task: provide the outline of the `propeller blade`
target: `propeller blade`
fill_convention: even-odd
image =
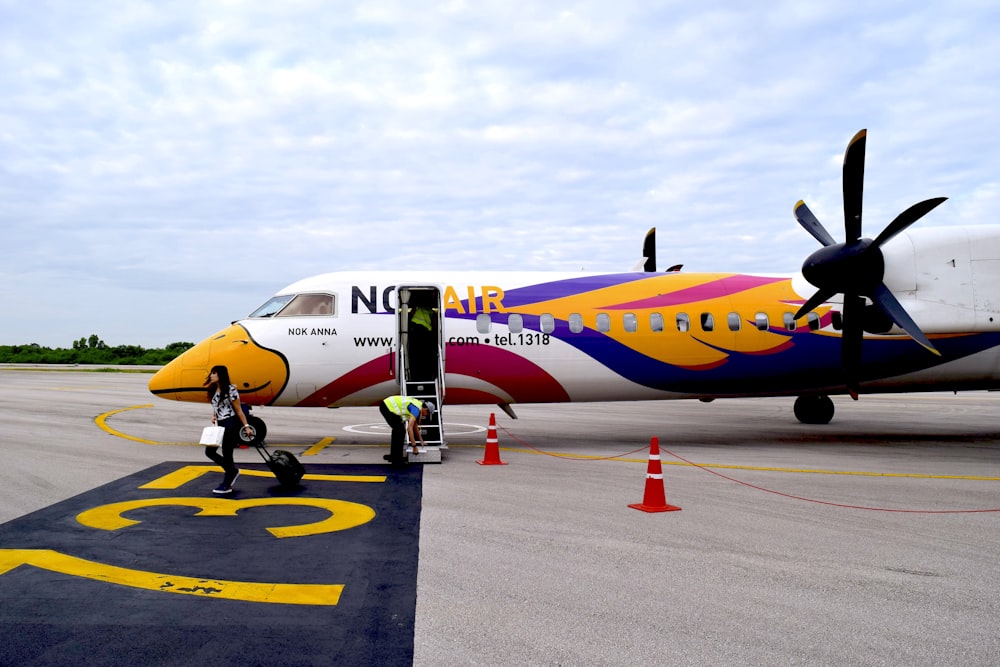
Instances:
[[[878,236],[872,245],[878,247],[905,229],[942,203],[947,200],[947,197],[941,197],[926,200],[913,205],[897,216]]]
[[[833,238],[802,200],[799,200],[794,207],[794,214],[800,225],[824,246],[834,245],[835,241]]]
[[[854,400],[858,400],[859,388],[859,379],[862,356],[862,345],[864,332],[862,319],[865,302],[864,298],[857,295],[845,295],[843,319],[842,346],[842,365],[845,375],[845,381],[849,392]]]
[[[846,244],[852,244],[861,238],[863,189],[866,137],[867,132],[864,128],[852,138],[845,152],[843,168],[843,190]]]
[[[820,289],[801,306],[794,316],[794,319],[797,320],[803,316],[810,312],[836,294],[835,291],[828,289]]]
[[[929,340],[912,319],[892,293],[884,284],[880,283],[872,296],[873,302],[879,306],[894,322],[923,347],[934,354],[940,356],[940,352],[933,346]]]

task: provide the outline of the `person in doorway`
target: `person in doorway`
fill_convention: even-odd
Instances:
[[[410,324],[408,331],[408,352],[407,357],[409,366],[407,380],[416,382],[429,383],[437,379],[438,372],[437,337],[434,326],[435,320],[435,314],[432,309],[422,306],[417,306],[412,309]]]
[[[235,385],[231,383],[228,368],[221,364],[212,368],[205,382],[207,389],[207,395],[212,407],[212,423],[225,428],[220,455],[218,446],[206,446],[205,453],[207,457],[222,467],[224,471],[223,482],[212,492],[218,495],[227,495],[233,492],[233,485],[240,473],[233,460],[233,452],[239,441],[240,430],[244,430],[248,437],[252,437],[253,430],[249,423],[240,403],[239,394]]]
[[[429,332],[433,330],[432,318],[433,316],[433,311],[429,308],[422,306],[416,306],[413,310],[411,320],[414,324],[424,328],[425,330]]]
[[[425,443],[419,427],[422,420],[430,418],[437,408],[432,401],[422,401],[418,399],[397,395],[385,398],[380,405],[380,412],[391,429],[391,434],[390,454],[382,457],[395,466],[405,465],[404,446],[407,438],[413,447],[413,453],[417,456],[418,450],[417,440],[425,447]]]

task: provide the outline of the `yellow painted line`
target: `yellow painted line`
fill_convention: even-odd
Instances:
[[[320,453],[323,449],[332,444],[336,439],[332,437],[325,437],[302,453],[303,456],[312,456]]]
[[[808,474],[837,475],[876,477],[900,478],[935,479],[945,479],[979,481],[1000,481],[1000,477],[968,475],[946,475],[915,473],[892,473],[865,471],[844,471],[817,469],[803,469],[775,467],[717,464],[691,464],[683,462],[672,462],[662,461],[666,465],[672,465],[724,469],[735,469],[761,471]]]
[[[303,475],[303,479],[319,481],[353,482],[368,483],[380,483],[386,481],[386,476],[382,475],[341,475],[307,473]],[[271,474],[263,471],[248,471],[249,473],[263,476]]]
[[[197,578],[134,570],[83,559],[46,549],[0,549],[0,576],[22,565],[28,565],[41,569],[139,589],[212,598],[267,603],[334,606],[338,604],[344,588],[343,584],[293,584],[244,582]]]
[[[209,473],[223,473],[222,467],[216,466],[203,466],[187,465],[140,486],[139,489],[154,489],[158,490],[171,489],[176,489]],[[241,470],[241,474],[249,474],[250,471]]]
[[[107,419],[112,416],[127,411],[142,408],[153,408],[152,404],[145,404],[112,411],[104,413],[95,418],[95,422],[97,426],[111,435],[146,444],[161,444],[154,441],[143,439],[128,435],[110,427],[107,423]]]
[[[96,417],[95,422],[98,427],[111,435],[133,441],[151,445],[190,446],[203,446],[196,442],[166,442],[154,441],[129,435],[110,426],[107,422],[110,417],[131,410],[155,407],[151,404],[143,404],[106,412]],[[302,455],[316,455],[325,448],[332,445],[336,438],[332,437],[325,437],[304,451]],[[289,444],[285,445],[273,445],[271,446],[284,447],[297,447],[302,445]]]
[[[342,500],[319,498],[280,497],[274,498],[256,498],[240,500],[190,497],[168,497],[130,500],[99,506],[80,513],[75,519],[82,525],[97,529],[112,531],[136,525],[141,521],[126,518],[121,514],[135,509],[163,506],[180,506],[197,508],[201,510],[193,516],[215,517],[236,516],[238,511],[249,508],[275,506],[316,507],[328,511],[330,516],[322,521],[294,526],[268,527],[267,531],[278,538],[309,536],[351,529],[369,522],[376,516],[375,511],[369,506]]]
[[[945,475],[914,473],[891,473],[864,471],[845,471],[818,469],[807,469],[711,463],[693,463],[662,460],[662,457],[669,456],[661,446],[661,465],[704,468],[775,472],[788,473],[900,478],[965,480],[970,481],[1000,481],[1000,477],[994,476],[962,475]],[[556,458],[592,461],[610,461],[634,463],[647,463],[649,458],[628,458],[551,452],[529,448],[499,447],[500,451],[550,456]],[[484,445],[458,445],[449,443],[449,447],[469,447],[484,448]]]
[[[207,474],[224,473],[220,466],[204,465],[187,465],[140,486],[139,489],[154,489],[158,490],[171,489],[176,489]],[[371,483],[384,483],[387,478],[383,475],[349,475],[315,474],[307,473],[302,478],[315,481],[346,482]],[[273,477],[271,471],[259,470],[241,469],[239,474],[248,476],[267,477]]]

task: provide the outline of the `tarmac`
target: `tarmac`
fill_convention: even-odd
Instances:
[[[373,493],[361,484],[324,485],[317,476],[297,495],[371,506],[386,533],[350,547],[337,540],[366,531],[357,527],[311,541],[299,537],[265,547],[286,582],[343,583],[345,595],[366,581],[349,614],[327,604],[208,600],[32,567],[0,568],[0,664],[67,664],[62,652],[13,654],[11,637],[79,633],[100,625],[106,640],[88,643],[89,664],[127,664],[118,647],[138,630],[178,640],[191,631],[193,617],[208,624],[223,606],[268,618],[267,633],[249,619],[205,639],[216,664],[350,664],[350,656],[332,657],[338,646],[385,646],[379,664],[450,665],[995,665],[1000,663],[1000,429],[997,395],[978,393],[834,397],[838,412],[829,426],[805,426],[794,420],[791,398],[514,406],[520,419],[512,420],[494,406],[443,406],[449,448],[442,462],[402,470],[410,490]],[[207,406],[162,401],[146,392],[146,374],[0,369],[0,441],[5,457],[0,488],[0,551],[75,548],[81,510],[155,495],[138,487],[175,470],[210,465],[196,441],[211,412]],[[255,408],[268,425],[268,444],[294,452],[311,475],[378,474],[389,439],[376,409],[301,409]],[[177,547],[154,557],[133,546],[103,557],[95,547],[76,557],[116,558],[118,567],[238,581],[278,581],[275,570],[233,559],[218,573],[193,567],[200,520],[171,508],[172,524],[147,539]],[[279,497],[254,450],[238,450],[237,462],[248,471],[237,483],[241,500]],[[650,488],[649,442],[656,437],[661,451],[665,499],[681,511],[653,513],[636,510]],[[126,657],[154,664],[198,664],[208,653],[179,653],[165,642]],[[501,465],[483,465],[490,413],[495,413]],[[183,497],[211,497],[211,472],[184,487]],[[282,524],[266,513],[238,528]],[[317,511],[284,524],[316,523],[328,515]],[[345,570],[334,567],[361,549],[366,557]],[[348,626],[348,615],[376,619],[375,625]],[[180,617],[155,612],[166,604],[187,610]],[[371,664],[372,656],[355,649],[356,664]],[[295,653],[266,652],[284,640]],[[124,598],[130,615],[108,612]],[[387,569],[393,577],[381,589],[376,580]]]

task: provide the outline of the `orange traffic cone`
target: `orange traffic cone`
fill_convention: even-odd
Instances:
[[[666,505],[661,461],[660,459],[658,437],[652,437],[643,502],[639,504],[631,504],[627,506],[646,512],[656,512],[679,511],[681,507]]]
[[[484,459],[476,462],[481,465],[505,465],[508,464],[500,459],[495,417],[495,413],[491,413],[490,416]]]

